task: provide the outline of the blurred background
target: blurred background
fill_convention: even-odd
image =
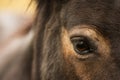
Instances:
[[[10,80],[9,77],[10,76],[15,76],[17,69],[20,65],[21,66],[20,62],[24,62],[22,61],[24,57],[22,56],[26,55],[26,52],[29,51],[32,40],[34,35],[34,31],[32,29],[32,24],[34,20],[35,14],[36,4],[34,0],[0,0],[0,76],[8,75],[7,77],[3,77],[8,79],[2,79],[4,80]],[[0,79],[1,80],[2,80],[1,76]],[[13,66],[14,64],[14,67],[10,67]],[[10,64],[13,63],[12,65]]]
[[[0,0],[0,11],[11,11],[19,13],[26,13],[32,15],[34,14],[34,12],[36,5],[34,0]]]

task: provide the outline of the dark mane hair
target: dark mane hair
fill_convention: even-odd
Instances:
[[[66,76],[62,72],[61,74],[62,67],[63,64],[65,64],[61,62],[64,62],[59,60],[63,60],[58,58],[62,58],[62,55],[60,53],[60,48],[61,50],[60,45],[61,45],[60,42],[60,20],[59,22],[60,17],[59,13],[62,7],[66,2],[65,0],[38,0],[37,3],[38,1],[37,12],[37,20],[36,24],[37,28],[37,32],[38,32],[36,37],[38,38],[35,41],[35,46],[36,44],[34,58],[35,60],[34,61],[33,78],[36,80],[38,80],[45,77],[46,76],[47,76],[45,80],[50,78],[48,77],[51,77],[51,80],[55,80],[53,76],[56,74],[60,73],[60,74],[55,76],[58,79],[62,77],[64,79],[63,75]],[[52,61],[49,63],[45,60]],[[41,71],[38,69],[42,69],[43,70],[41,74]],[[47,48],[47,51],[43,49],[43,48]],[[51,48],[50,48],[46,46],[51,46]],[[47,68],[42,67],[40,66],[44,66]],[[56,64],[57,66],[57,67],[55,66]],[[52,75],[51,73],[52,71]],[[55,54],[52,54],[53,53]],[[43,57],[44,56],[46,57]]]

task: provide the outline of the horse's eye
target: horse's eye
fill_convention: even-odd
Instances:
[[[82,55],[86,55],[94,52],[95,50],[92,46],[90,42],[90,41],[83,37],[75,37],[71,38],[72,43],[74,47],[74,49],[78,54]]]

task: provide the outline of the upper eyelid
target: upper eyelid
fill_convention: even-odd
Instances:
[[[90,38],[86,36],[78,34],[79,35],[76,34],[71,36],[70,35],[70,39],[72,39],[76,37],[77,39],[77,37],[79,38],[82,37],[80,38],[84,37],[82,38],[87,39],[89,40]]]
[[[91,31],[95,33],[97,32],[95,29],[86,27],[82,27],[80,28],[75,28],[71,30],[68,32],[70,37],[74,36],[78,36],[82,35],[80,36],[85,35],[87,36],[88,34],[89,33],[83,34],[85,31],[90,32]],[[83,32],[83,33],[82,34],[82,32]]]
[[[83,36],[89,39],[91,39],[95,41],[99,41],[100,38],[103,37],[101,34],[96,28],[88,26],[89,25],[79,25],[81,26],[76,26],[76,27],[68,31],[69,36],[70,40],[72,37],[78,37]]]

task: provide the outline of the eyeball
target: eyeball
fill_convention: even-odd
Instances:
[[[85,55],[93,53],[95,50],[93,46],[92,47],[93,43],[92,45],[89,40],[84,37],[75,37],[71,38],[71,41],[73,45],[75,52],[79,54],[80,55]]]

